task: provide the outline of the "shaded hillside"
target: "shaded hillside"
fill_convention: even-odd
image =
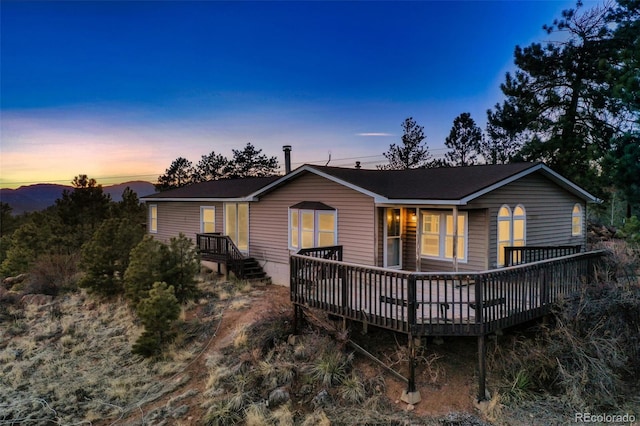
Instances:
[[[72,186],[53,184],[36,184],[34,185],[22,186],[16,189],[0,188],[0,200],[10,205],[16,215],[24,213],[42,210],[54,204],[56,199],[60,198],[65,189],[72,190]],[[113,201],[120,201],[123,191],[127,186],[137,193],[138,197],[149,195],[155,192],[154,186],[150,182],[138,181],[132,181],[119,184],[107,186],[103,186],[104,192],[110,195]]]

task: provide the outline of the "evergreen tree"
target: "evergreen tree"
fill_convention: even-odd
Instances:
[[[136,192],[129,187],[126,187],[122,194],[122,200],[112,205],[113,217],[130,219],[132,221],[139,224],[144,224],[146,221],[146,214],[147,210],[145,205],[140,202]]]
[[[183,302],[195,296],[197,292],[196,281],[196,276],[199,271],[200,265],[197,251],[191,240],[180,233],[179,237],[171,239],[169,245],[167,245],[147,236],[131,251],[130,263],[124,275],[125,295],[134,307],[144,298],[146,297],[154,282],[161,281],[168,283],[175,289],[175,295],[179,301]]]
[[[152,287],[154,282],[163,281],[164,273],[166,269],[166,262],[168,255],[168,247],[164,244],[147,235],[131,250],[129,265],[124,275],[125,295],[133,307],[136,307],[140,301],[148,296],[148,292]]]
[[[503,106],[496,105],[496,111],[487,110],[487,116],[486,135],[481,142],[480,152],[487,164],[505,164],[511,162],[521,149],[522,145],[522,133],[526,129],[521,124],[526,122],[522,117],[518,117],[517,113],[510,104],[505,103]]]
[[[401,139],[403,145],[390,144],[388,151],[382,154],[388,159],[388,164],[379,166],[378,169],[391,170],[398,170],[425,167],[427,167],[431,158],[425,140],[424,130],[423,126],[418,125],[412,117],[408,117],[402,124],[403,134]]]
[[[277,173],[278,164],[277,157],[268,157],[262,153],[262,149],[257,149],[250,143],[249,143],[241,150],[232,149],[233,157],[227,167],[227,176],[233,178],[256,177],[262,177],[273,176]]]
[[[471,118],[470,113],[463,113],[454,119],[453,125],[449,135],[445,140],[445,145],[451,150],[445,154],[446,159],[451,166],[466,166],[475,164],[477,157],[481,150],[482,132],[480,128],[476,126],[475,121]]]
[[[38,212],[30,215],[30,219],[17,228],[7,240],[8,244],[0,269],[0,273],[7,276],[16,275],[23,273],[27,273],[40,256],[54,252],[58,249],[57,234],[54,229],[60,226],[57,222],[57,217],[47,212]]]
[[[178,237],[171,238],[165,264],[166,269],[163,274],[163,281],[171,284],[175,290],[175,295],[181,303],[193,297],[197,294],[196,277],[200,269],[200,261],[198,253],[192,241],[183,234],[181,232]]]
[[[192,183],[192,177],[194,173],[192,162],[182,157],[175,159],[167,170],[166,168],[165,174],[159,176],[156,184],[154,185],[157,191],[161,191],[181,187]]]
[[[61,198],[56,200],[56,210],[66,229],[61,232],[65,234],[66,244],[73,249],[79,249],[83,243],[89,240],[96,229],[109,214],[111,201],[109,194],[105,194],[101,185],[86,175],[82,174],[75,177],[72,182],[73,187],[72,191],[64,190]]]
[[[168,338],[173,322],[178,319],[180,312],[180,306],[178,301],[174,294],[174,288],[163,282],[154,282],[149,292],[148,297],[143,298],[137,306],[136,311],[145,328],[143,335],[139,338],[133,348],[133,352],[139,354],[146,356],[156,355],[161,351],[162,345],[168,341]]]
[[[199,182],[215,180],[226,177],[229,172],[229,160],[221,154],[217,154],[213,151],[207,155],[203,155],[201,159],[196,166],[194,172],[192,179],[195,182]]]
[[[583,13],[578,13],[574,10],[563,11],[561,19],[555,21],[553,25],[543,27],[549,34],[559,32],[566,35],[557,37],[564,41],[545,44],[536,43],[524,48],[517,46],[515,50],[515,63],[518,69],[512,76],[509,72],[501,88],[507,99],[502,106],[496,105],[496,111],[489,115],[489,123],[496,128],[502,127],[507,137],[515,136],[525,141],[519,156],[525,160],[546,162],[550,167],[594,193],[600,193],[601,181],[598,167],[609,150],[612,137],[619,133],[626,116],[623,103],[612,96],[611,80],[617,78],[619,71],[614,65],[619,61],[619,50],[613,40],[611,28],[612,21],[611,10],[604,7],[596,7]]]
[[[144,230],[137,222],[126,218],[113,218],[105,220],[95,233],[90,241],[82,247],[80,268],[86,273],[78,284],[82,287],[88,288],[97,293],[108,296],[124,293],[124,277],[129,264],[130,252],[143,238]]]

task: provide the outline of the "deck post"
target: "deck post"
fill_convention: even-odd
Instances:
[[[486,345],[485,334],[478,335],[477,345],[478,343],[478,365],[479,369],[478,374],[478,396],[477,400],[482,401],[487,399],[486,392]]]
[[[408,288],[407,290],[408,302],[407,306],[408,336],[409,368],[409,374],[407,390],[402,392],[401,400],[408,404],[414,405],[421,400],[420,392],[416,390],[415,377],[415,343],[413,334],[416,323],[417,296],[416,285],[416,276],[412,274],[413,275],[409,275],[407,284]]]

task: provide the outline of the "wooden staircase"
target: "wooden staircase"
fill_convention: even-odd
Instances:
[[[262,267],[256,259],[252,257],[246,257],[237,247],[230,237],[216,233],[209,233],[205,234],[196,234],[197,246],[202,260],[210,261],[225,265],[228,272],[232,272],[239,279],[254,281],[267,281],[270,279],[266,274]]]

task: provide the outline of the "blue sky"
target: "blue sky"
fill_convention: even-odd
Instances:
[[[383,163],[388,144],[400,141],[402,121],[411,115],[425,129],[426,141],[433,155],[444,155],[444,141],[456,116],[467,111],[484,128],[486,110],[503,99],[498,86],[512,67],[514,46],[549,40],[541,28],[575,3],[571,1],[510,1],[316,2],[157,2],[151,1],[129,2],[1,2],[0,187],[10,187],[39,182],[69,182],[76,174],[85,173],[104,184],[136,179],[155,180],[179,155],[195,162],[213,150],[227,156],[249,142],[282,160],[281,145],[291,144],[294,167],[306,162],[325,164],[351,166],[358,159],[368,168]]]

